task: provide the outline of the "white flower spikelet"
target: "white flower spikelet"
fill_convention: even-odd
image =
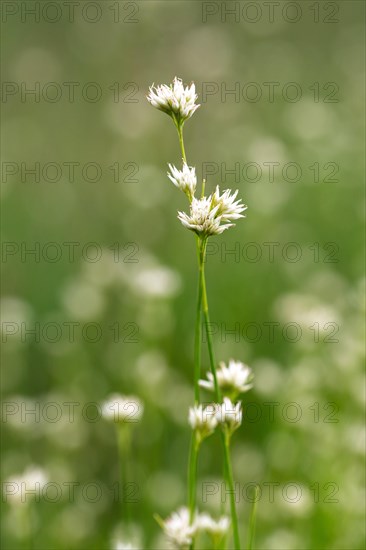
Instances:
[[[215,191],[212,196],[212,203],[213,207],[218,206],[217,215],[221,216],[223,221],[229,221],[236,220],[245,216],[241,213],[246,210],[247,206],[242,204],[240,199],[236,200],[238,189],[232,195],[231,190],[227,189],[221,195],[219,187],[218,185]]]
[[[228,366],[223,362],[221,362],[219,367],[216,372],[218,385],[225,396],[235,399],[240,394],[249,390],[254,386],[251,382],[253,376],[251,368],[241,362],[230,359]],[[207,372],[207,380],[200,380],[198,385],[210,391],[215,391],[214,379],[211,372]]]
[[[190,208],[190,213],[189,215],[183,212],[178,212],[178,218],[185,227],[196,232],[198,234],[207,236],[220,234],[231,225],[220,226],[220,218],[216,218],[215,215],[218,209],[212,209],[211,201],[211,197],[208,198],[204,197],[199,199],[193,198]]]
[[[173,512],[163,523],[163,528],[166,535],[173,548],[177,550],[186,550],[191,545],[197,529],[195,521],[190,525],[190,516],[189,511],[186,507],[182,507],[177,512]]]
[[[216,411],[215,407],[204,407],[200,404],[190,408],[188,418],[189,423],[192,429],[195,430],[198,436],[201,441],[213,433],[218,423],[216,416]]]
[[[226,223],[237,219],[243,217],[242,213],[247,207],[241,203],[241,200],[235,200],[237,195],[237,191],[232,195],[230,190],[225,190],[221,196],[217,186],[215,193],[207,197],[203,197],[199,199],[193,198],[190,207],[190,215],[183,212],[178,212],[178,218],[185,227],[196,232],[199,235],[205,237],[221,234],[225,230],[234,225],[233,223]]]
[[[228,397],[224,397],[223,403],[217,406],[216,417],[219,424],[226,427],[230,436],[241,424],[242,420],[242,411],[241,402],[233,403]]]
[[[176,187],[182,190],[190,199],[193,198],[196,189],[197,181],[196,175],[194,167],[190,167],[183,161],[183,167],[181,171],[177,169],[174,165],[169,164],[169,168],[171,173],[168,172],[168,177]]]
[[[117,423],[136,423],[141,419],[144,408],[142,402],[137,397],[117,394],[112,394],[107,400],[102,403],[102,415],[106,420]]]
[[[191,117],[200,105],[196,104],[197,96],[194,82],[190,86],[184,87],[182,80],[179,78],[175,77],[172,84],[168,85],[150,86],[147,98],[151,105],[171,116],[179,125]]]

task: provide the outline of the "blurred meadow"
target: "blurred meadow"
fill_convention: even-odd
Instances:
[[[201,106],[184,128],[188,162],[212,191],[216,185],[237,190],[248,208],[245,220],[211,241],[206,268],[213,338],[218,360],[237,358],[252,366],[255,387],[243,397],[244,423],[233,438],[233,456],[241,534],[245,542],[253,484],[260,486],[255,547],[259,550],[360,550],[365,548],[364,442],[363,243],[364,61],[364,2],[276,2],[271,12],[267,2],[118,1],[76,2],[72,15],[67,2],[2,2],[2,10],[2,442],[2,549],[108,550],[127,537],[121,531],[119,461],[114,426],[100,417],[100,404],[112,393],[138,396],[145,406],[141,421],[133,426],[129,487],[123,491],[133,523],[127,536],[138,549],[168,548],[153,513],[164,518],[186,501],[186,475],[190,433],[186,414],[193,400],[193,345],[197,274],[194,237],[177,221],[177,212],[187,205],[166,176],[168,162],[180,164],[178,140],[171,120],[148,104],[145,97],[151,84],[170,83],[175,76],[196,84]],[[221,506],[219,440],[217,433],[203,446],[199,467],[199,507],[218,514]],[[12,499],[5,483],[32,467],[41,468],[50,486],[41,498],[18,504]],[[204,356],[203,375],[210,366]]]

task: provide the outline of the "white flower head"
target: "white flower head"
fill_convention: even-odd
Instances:
[[[241,425],[242,419],[242,411],[241,402],[233,403],[228,397],[224,397],[222,404],[217,406],[216,416],[218,423],[227,428],[229,435],[230,435]]]
[[[148,101],[156,108],[166,113],[172,117],[176,124],[181,125],[186,120],[191,117],[200,105],[196,104],[197,96],[194,82],[190,86],[184,87],[182,80],[176,77],[175,77],[172,84],[156,86],[152,85],[149,89],[149,93],[147,96]]]
[[[238,395],[251,389],[253,385],[251,381],[253,377],[252,370],[246,365],[241,362],[230,359],[228,366],[223,362],[221,362],[219,367],[216,372],[218,384],[223,394],[233,400],[235,400]],[[207,372],[207,380],[200,380],[198,385],[210,391],[215,391],[214,379],[211,372]]]
[[[26,503],[33,499],[39,500],[42,490],[48,482],[48,474],[41,468],[37,466],[30,466],[22,473],[8,479],[3,483],[3,487],[4,495],[3,499],[16,505],[17,504]]]
[[[241,213],[246,210],[248,206],[241,204],[241,199],[237,200],[236,199],[238,192],[237,190],[232,194],[231,190],[225,190],[221,195],[220,192],[219,186],[217,186],[215,191],[212,196],[212,203],[213,207],[218,206],[217,215],[220,216],[223,221],[233,221],[245,216]]]
[[[229,517],[223,516],[217,520],[214,520],[208,513],[203,513],[198,515],[197,522],[197,529],[204,531],[210,535],[213,539],[213,540],[217,542],[221,540],[223,536],[225,536],[229,530],[230,522]]]
[[[182,507],[177,512],[173,512],[163,523],[163,528],[166,535],[173,548],[177,550],[186,550],[192,543],[197,529],[195,521],[191,524],[189,511],[186,507]]]
[[[183,161],[183,167],[181,171],[174,166],[169,163],[169,168],[171,173],[168,172],[168,176],[175,186],[183,191],[191,200],[195,193],[197,182],[196,174],[194,167],[190,167]]]
[[[228,224],[220,227],[220,223],[221,219],[216,217],[217,209],[212,209],[211,197],[204,197],[199,199],[193,198],[190,207],[190,213],[189,215],[183,212],[178,212],[178,218],[185,227],[196,232],[198,235],[207,236],[220,234],[231,225]]]
[[[144,408],[142,402],[136,397],[117,394],[112,394],[107,400],[102,403],[102,415],[106,420],[118,423],[136,423],[141,419]]]
[[[190,215],[183,212],[178,212],[178,218],[184,226],[191,230],[195,231],[199,235],[205,237],[219,234],[235,224],[229,222],[244,216],[240,213],[246,209],[239,199],[236,202],[237,190],[232,196],[230,191],[226,190],[221,196],[217,187],[215,193],[207,197],[203,197],[199,199],[193,198],[190,207]]]
[[[214,406],[210,406],[204,407],[200,404],[190,408],[188,418],[189,423],[193,430],[195,430],[198,437],[200,442],[201,441],[213,433],[218,423],[216,416],[216,409]]]

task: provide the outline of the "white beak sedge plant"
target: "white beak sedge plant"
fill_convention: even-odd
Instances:
[[[185,123],[199,107],[194,83],[185,88],[181,79],[176,77],[171,85],[151,86],[147,99],[152,105],[170,116],[177,130],[182,158],[182,166],[181,170],[170,164],[168,176],[172,183],[187,196],[189,204],[189,213],[178,211],[178,218],[183,226],[195,233],[198,259],[198,292],[196,312],[194,354],[194,406],[190,408],[188,418],[192,431],[192,436],[188,468],[188,506],[174,513],[164,521],[156,517],[174,548],[182,550],[189,548],[193,549],[199,532],[206,531],[211,537],[213,548],[223,548],[231,524],[234,546],[235,550],[241,550],[234,490],[234,484],[230,452],[230,446],[233,433],[240,426],[242,419],[242,409],[237,397],[251,388],[252,373],[250,368],[239,361],[230,360],[228,365],[222,362],[217,369],[211,333],[205,274],[206,249],[208,240],[211,236],[219,235],[232,226],[234,221],[244,217],[243,213],[247,208],[237,197],[237,190],[233,194],[229,189],[221,192],[218,185],[212,194],[205,196],[205,180],[202,181],[201,194],[197,197],[197,179],[195,167],[188,166],[184,143],[183,128]],[[198,456],[202,442],[214,432],[217,427],[221,434],[225,483],[229,488],[231,521],[225,516],[216,521],[207,514],[198,514],[196,504]],[[205,326],[210,364],[210,370],[207,374],[207,380],[201,380],[201,324]],[[205,407],[200,403],[200,387],[212,392],[215,400],[212,405]]]

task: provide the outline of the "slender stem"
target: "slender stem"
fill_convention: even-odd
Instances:
[[[127,497],[125,497],[125,491],[128,486],[128,465],[130,449],[130,427],[127,425],[117,425],[118,446],[120,466],[120,475],[121,491],[118,491],[119,498],[121,499],[121,503],[122,521],[124,521],[128,524],[131,519],[131,512]]]
[[[194,353],[194,386],[195,404],[197,405],[200,399],[199,382],[201,371],[201,340],[202,336],[201,321],[202,295],[202,286],[201,282],[202,278],[201,276],[202,266],[200,250],[200,242],[197,237],[197,250],[199,269],[198,292],[197,298],[196,321],[195,330]]]
[[[184,162],[187,163],[186,159],[186,155],[185,151],[183,135],[183,125],[178,123],[177,125],[177,129],[179,138],[180,148],[181,146],[182,157]]]
[[[197,478],[198,460],[199,442],[195,431],[193,431],[192,436],[190,449],[189,466],[189,504],[190,522],[192,525],[193,521],[196,507],[196,492]]]
[[[253,502],[250,516],[249,527],[248,537],[247,550],[251,550],[253,549],[255,530],[256,517],[256,513],[258,498],[258,486],[256,486],[254,496],[254,500]]]
[[[225,460],[227,467],[227,480],[229,487],[231,514],[232,523],[234,539],[234,544],[235,550],[240,550],[240,542],[238,526],[238,520],[236,511],[235,498],[234,485],[232,467],[230,457],[230,436],[226,430],[224,437]]]
[[[221,391],[217,381],[216,366],[210,327],[210,321],[206,286],[204,266],[206,247],[207,240],[202,241],[202,266],[203,266],[201,275],[202,279],[202,303],[206,332],[211,370],[214,382],[215,396],[217,403],[221,403],[222,401]],[[240,550],[240,541],[238,527],[238,523],[235,502],[234,487],[232,470],[231,466],[228,441],[226,435],[221,431],[221,439],[224,450],[224,476],[229,487],[230,493],[230,504],[235,550]]]
[[[202,306],[203,312],[206,331],[207,340],[210,362],[211,371],[213,376],[215,393],[215,398],[218,403],[221,403],[222,400],[221,395],[221,391],[218,384],[216,370],[216,364],[213,347],[211,332],[210,327],[210,321],[208,303],[206,286],[205,275],[205,260],[207,239],[201,241],[201,271],[200,269],[202,292]]]

